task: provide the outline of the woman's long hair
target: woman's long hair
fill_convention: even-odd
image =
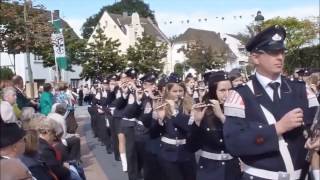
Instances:
[[[182,83],[168,83],[165,87],[164,96],[164,100],[166,99],[170,99],[170,91],[174,85],[177,85],[183,88],[184,92],[184,95],[180,101],[180,104],[176,104],[178,110],[187,115],[189,115],[191,111],[192,107],[192,98],[188,95],[187,94],[185,85]],[[165,108],[166,113],[166,117],[170,118],[171,117],[173,113],[169,105],[168,104]]]
[[[209,101],[212,99],[218,100],[217,93],[218,83],[223,81],[219,81],[209,80],[208,85],[208,91],[203,98],[203,102],[207,104],[208,104],[212,103]],[[212,109],[213,108],[207,108],[205,115],[205,119],[210,127],[213,127],[217,118]],[[220,104],[220,107],[222,111],[224,111],[224,107],[223,104]],[[224,80],[227,81],[229,80]]]

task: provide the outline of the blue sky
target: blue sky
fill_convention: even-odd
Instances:
[[[253,21],[252,15],[256,14],[257,10],[261,10],[266,19],[278,16],[284,17],[293,16],[300,19],[305,18],[309,18],[312,16],[319,16],[319,0],[145,0],[145,2],[149,4],[151,9],[155,11],[156,18],[162,31],[169,36],[182,33],[189,27],[205,29],[225,33],[235,33],[244,31],[246,25]],[[42,4],[49,10],[59,9],[61,17],[65,19],[75,30],[79,34],[82,25],[88,17],[98,12],[103,6],[113,4],[116,0],[33,0],[33,4]],[[190,20],[187,25],[186,20]],[[240,20],[239,16],[243,16]],[[205,17],[208,21],[204,21]],[[201,23],[198,19],[202,19]]]

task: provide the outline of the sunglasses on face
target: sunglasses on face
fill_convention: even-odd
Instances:
[[[287,51],[282,49],[280,50],[258,50],[257,53],[262,54],[274,55],[285,54],[286,52]]]

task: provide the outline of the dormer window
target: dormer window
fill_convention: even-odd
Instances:
[[[108,21],[105,21],[105,28],[109,27],[108,26]]]

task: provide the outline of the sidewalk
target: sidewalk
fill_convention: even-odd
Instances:
[[[79,125],[79,127],[78,131],[80,135],[81,147],[81,158],[83,162],[83,165],[86,177],[89,180],[93,179],[102,180],[109,180],[102,169],[101,168],[96,158],[92,152],[91,152],[86,139],[85,134],[84,128],[85,124],[90,122],[90,117],[87,111],[86,110],[86,106],[81,106],[83,107],[77,107],[75,112],[75,116]]]
[[[85,173],[88,180],[127,180],[128,178],[126,173],[122,172],[121,162],[114,160],[114,154],[107,154],[105,146],[102,146],[100,142],[98,142],[97,138],[94,138],[91,128],[90,121],[90,116],[87,110],[87,106],[79,106],[81,107],[76,107],[75,114],[77,120],[79,124],[79,131],[81,139],[81,148],[82,156],[81,158],[83,162],[84,168]]]

